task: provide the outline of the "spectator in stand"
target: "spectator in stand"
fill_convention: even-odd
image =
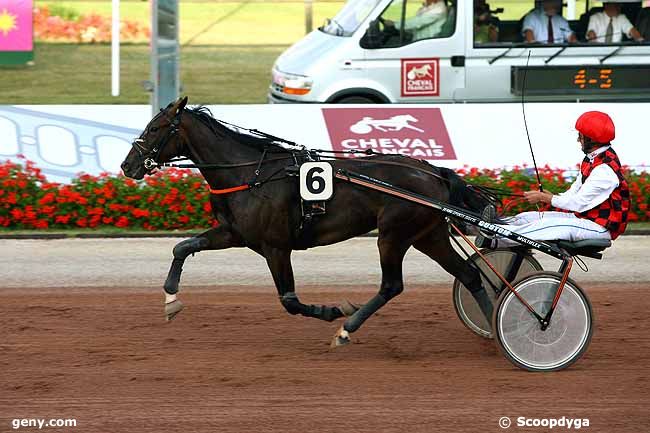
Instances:
[[[524,19],[522,27],[522,33],[525,41],[531,43],[551,44],[568,42],[573,43],[577,41],[575,34],[571,29],[568,22],[560,13],[562,4],[562,0],[543,0],[541,6],[530,12]]]
[[[586,36],[588,41],[594,43],[617,43],[621,42],[623,33],[629,38],[641,42],[644,40],[639,31],[636,29],[625,15],[621,13],[621,7],[619,3],[614,3],[608,2],[603,4],[604,10],[590,16],[589,22],[587,28],[588,30]]]

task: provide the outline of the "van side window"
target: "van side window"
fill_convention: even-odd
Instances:
[[[361,46],[365,48],[391,48],[403,46],[420,40],[451,37],[454,33],[456,25],[456,0],[396,0],[391,2],[378,19],[371,22],[367,31],[361,39]]]
[[[495,10],[491,10],[490,5],[484,0],[474,0],[474,10],[473,14],[474,18],[474,41],[475,45],[479,44],[494,43],[499,42],[499,35],[500,21],[496,14],[502,13],[505,9],[499,8]]]
[[[473,0],[474,48],[535,44],[560,46],[573,44],[592,45],[601,44],[616,45],[645,42],[650,36],[644,32],[647,28],[650,34],[650,14],[642,9],[640,3],[609,3],[605,1],[602,6],[596,6],[592,3],[578,2],[565,5],[562,0]],[[570,6],[576,9],[569,10]]]

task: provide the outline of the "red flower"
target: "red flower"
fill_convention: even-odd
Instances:
[[[56,211],[56,207],[52,206],[43,206],[39,209],[41,213],[47,215],[51,215]]]
[[[88,225],[90,226],[88,227],[93,227],[93,228],[98,226],[102,218],[100,215],[96,215],[92,216]]]
[[[115,226],[118,227],[122,228],[130,226],[129,225],[129,221],[127,217],[123,216],[120,216],[115,223]]]
[[[132,210],[132,215],[137,218],[142,218],[149,217],[150,214],[149,210],[143,209],[137,209],[137,208]]]
[[[13,208],[10,212],[11,215],[14,220],[19,221],[24,217],[24,213],[21,209],[17,208]]]
[[[68,224],[68,223],[71,218],[71,216],[69,215],[57,215],[55,218],[55,223],[60,224]]]
[[[52,192],[48,192],[39,200],[39,204],[42,205],[46,205],[54,202],[55,200],[55,194]]]
[[[33,223],[34,228],[41,229],[47,229],[49,226],[49,224],[47,220],[38,220]]]
[[[124,205],[116,203],[112,203],[110,204],[109,205],[109,209],[113,211],[124,213],[129,211],[132,207],[128,205]]]

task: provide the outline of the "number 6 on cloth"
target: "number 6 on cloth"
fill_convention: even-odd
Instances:
[[[299,179],[300,185],[300,194],[302,199],[306,201],[318,201],[329,200],[333,194],[333,173],[332,166],[326,162],[305,162],[300,167]]]

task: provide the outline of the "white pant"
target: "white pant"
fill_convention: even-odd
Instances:
[[[533,211],[529,212],[524,212],[512,217],[504,219],[508,224],[499,226],[534,240],[560,240],[577,241],[589,239],[605,239],[612,240],[609,231],[605,228],[590,220],[576,217],[573,213],[550,211],[542,212]],[[499,246],[505,246],[518,245],[518,243],[505,238],[499,238],[498,242]]]

